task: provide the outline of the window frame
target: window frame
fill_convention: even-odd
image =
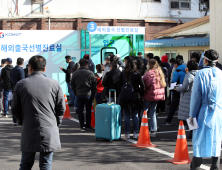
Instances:
[[[196,52],[200,54],[200,59],[201,57],[201,56],[204,51],[205,50],[189,50],[188,53],[188,59],[191,60],[191,57],[192,53]]]
[[[152,0],[140,0],[143,2],[148,2],[161,3],[162,1],[163,0],[158,1]]]
[[[31,3],[31,14],[43,14],[43,3],[44,3],[43,0],[41,1],[36,1],[32,0]],[[35,12],[33,8],[33,4],[40,4],[41,6],[41,10],[42,12]]]
[[[188,1],[184,0],[170,0],[169,2],[170,4],[169,5],[171,10],[191,10],[191,0]],[[172,8],[171,6],[171,2],[179,2],[179,8]],[[189,8],[182,8],[181,6],[181,2],[184,3],[182,2],[189,3]]]
[[[164,52],[166,56],[167,54],[165,53],[170,53],[170,57],[168,57],[168,63],[169,61],[172,57],[172,53],[175,53],[177,57],[177,50],[169,50],[171,51],[166,50]]]

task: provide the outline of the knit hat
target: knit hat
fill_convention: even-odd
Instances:
[[[86,60],[89,60],[89,54],[85,54],[83,58]]]
[[[161,59],[162,62],[168,62],[168,56],[167,55],[163,55]]]

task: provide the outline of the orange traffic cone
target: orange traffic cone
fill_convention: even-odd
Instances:
[[[137,144],[134,144],[131,146],[135,146],[140,148],[155,147],[158,145],[153,145],[150,140],[149,129],[148,124],[147,113],[148,112],[144,111],[142,119],[142,121],[140,129],[139,138]]]
[[[179,126],[177,140],[175,151],[174,158],[166,161],[171,162],[174,164],[187,164],[191,163],[191,159],[189,157],[187,144],[186,135],[184,127],[183,121],[180,121]]]
[[[93,106],[91,108],[91,125],[90,123],[91,127],[95,128],[95,118]]]
[[[69,108],[67,98],[65,93],[64,96],[66,105],[66,109],[65,113],[63,117],[63,119],[69,119],[74,117],[71,117]]]

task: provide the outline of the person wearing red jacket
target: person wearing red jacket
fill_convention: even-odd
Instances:
[[[149,112],[150,116],[150,127],[151,131],[150,136],[152,137],[156,137],[157,126],[156,115],[156,108],[158,101],[166,100],[165,99],[165,89],[166,85],[165,78],[164,74],[158,63],[155,59],[150,59],[147,65],[148,69],[143,78],[144,84],[145,84],[144,103],[144,110],[148,112],[147,113]]]

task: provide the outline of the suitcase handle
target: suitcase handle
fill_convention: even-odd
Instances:
[[[109,89],[109,103],[111,103],[111,92],[114,92],[114,102],[116,105],[116,90],[114,89]]]

